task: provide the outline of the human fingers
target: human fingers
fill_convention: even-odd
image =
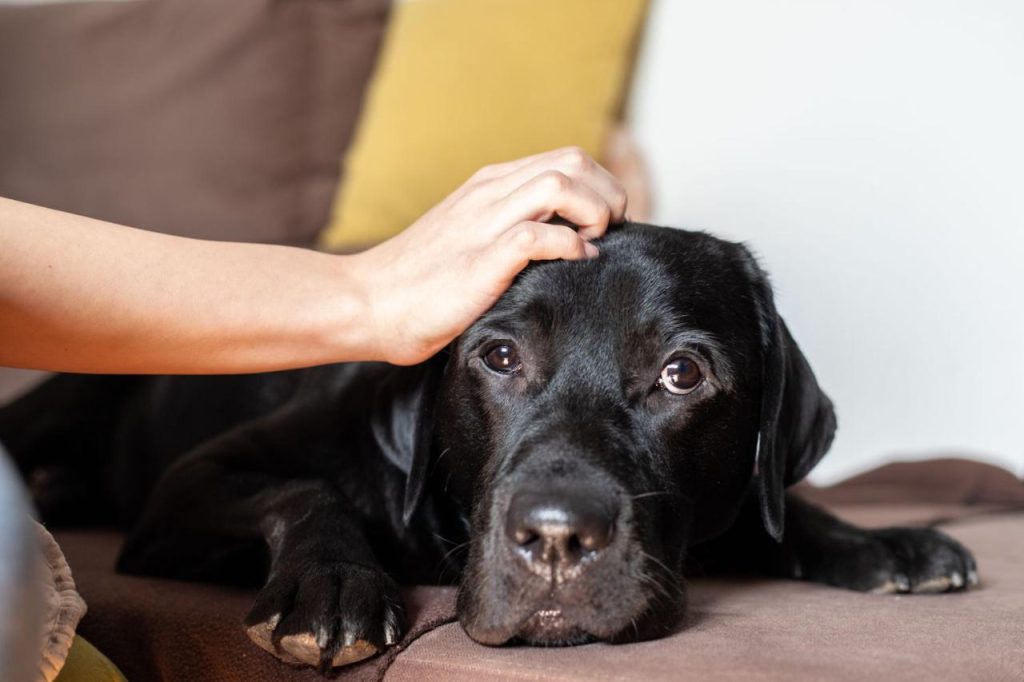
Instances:
[[[593,258],[600,254],[597,247],[579,236],[572,228],[562,225],[555,225],[533,221],[523,221],[506,232],[488,247],[488,271],[496,273],[501,281],[497,283],[503,288],[531,261],[553,260],[557,259],[578,260]]]
[[[591,188],[557,171],[546,171],[529,180],[495,205],[497,213],[495,223],[505,229],[525,221],[547,221],[557,216],[579,227],[579,236],[588,240],[603,236],[612,217],[611,209],[602,197]]]
[[[558,172],[589,188],[602,198],[609,208],[611,222],[621,222],[625,217],[627,196],[624,188],[616,178],[579,147],[567,147],[523,160],[521,164],[511,164],[504,169],[498,168],[489,183],[494,192],[509,194],[535,177],[551,171]]]

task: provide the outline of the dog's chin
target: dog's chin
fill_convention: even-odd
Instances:
[[[473,640],[485,645],[498,646],[508,644],[518,644],[549,647],[571,646],[600,641],[622,643],[641,640],[665,634],[665,623],[656,626],[657,619],[651,619],[651,611],[629,618],[609,618],[607,614],[592,613],[582,614],[572,612],[576,609],[552,605],[521,614],[517,617],[508,614],[487,626],[471,619],[460,619],[464,629]]]
[[[596,641],[598,638],[567,618],[560,608],[538,610],[525,621],[512,641],[535,646],[571,646]]]

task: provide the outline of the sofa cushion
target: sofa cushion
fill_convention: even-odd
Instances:
[[[386,20],[387,0],[140,0],[0,5],[0,195],[128,225],[183,235],[230,240],[309,244],[327,219],[331,196],[339,178],[338,162],[348,143]]]

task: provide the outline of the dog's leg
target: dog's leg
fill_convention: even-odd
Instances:
[[[246,621],[249,635],[257,644],[287,661],[329,668],[362,659],[397,641],[405,617],[396,583],[383,571],[370,547],[352,503],[332,480],[315,469],[314,461],[336,462],[345,455],[323,451],[323,441],[337,441],[307,415],[296,418],[271,416],[227,434],[174,464],[160,481],[143,518],[123,550],[118,569],[130,572],[189,578],[238,580],[237,570],[245,579],[253,566],[265,568],[269,554],[269,575]],[[295,453],[289,434],[302,433],[303,447],[320,453],[318,458]],[[263,547],[263,562],[255,551]]]
[[[877,529],[862,529],[849,524],[789,493],[786,502],[785,535],[782,543],[776,547],[773,563],[776,571],[787,577],[809,580],[861,591],[884,593],[921,593],[959,591],[978,582],[977,568],[971,553],[954,539],[935,529],[923,527],[892,527]]]
[[[363,659],[396,642],[404,623],[404,612],[397,586],[379,565],[354,514],[344,500],[328,484],[303,482],[288,487],[276,494],[262,523],[272,559],[269,577],[246,620],[249,635],[258,645],[288,660],[317,666],[324,670]]]
[[[963,590],[979,581],[976,564],[970,552],[954,539],[935,529],[923,527],[892,527],[877,529],[863,529],[847,523],[792,494],[787,492],[785,514],[785,529],[783,541],[777,544],[764,532],[753,504],[739,519],[735,528],[725,536],[695,553],[707,563],[725,559],[719,566],[729,569],[749,569],[775,576],[812,581],[860,591],[882,593],[931,593]]]

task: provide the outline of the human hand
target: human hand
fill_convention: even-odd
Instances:
[[[494,304],[508,288],[517,274],[532,260],[577,259],[596,257],[599,249],[588,242],[604,234],[608,224],[625,220],[626,193],[618,181],[581,149],[570,147],[484,168],[399,235],[363,253],[351,257],[350,265],[358,276],[369,312],[369,355],[396,364],[416,364],[438,352]],[[557,216],[578,226],[578,231],[567,226],[544,223]]]

